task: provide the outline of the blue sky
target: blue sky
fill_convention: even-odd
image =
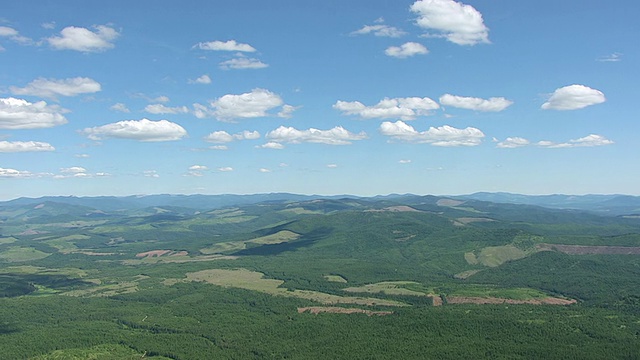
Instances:
[[[504,191],[528,194],[640,193],[640,150],[636,84],[640,74],[638,39],[640,4],[634,1],[472,1],[432,0],[410,1],[117,1],[5,1],[0,4],[0,199],[49,195],[122,195],[164,193],[203,194],[279,192],[370,195],[394,193],[461,194],[482,191]]]

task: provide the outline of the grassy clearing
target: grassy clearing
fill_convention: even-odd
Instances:
[[[457,279],[466,279],[472,276],[481,271],[482,270],[468,270],[456,274],[453,276]]]
[[[124,281],[111,284],[106,284],[93,287],[87,289],[77,290],[73,290],[61,293],[61,295],[71,296],[76,297],[106,297],[136,292],[138,291],[138,283],[137,279],[132,281]]]
[[[252,245],[270,245],[290,242],[298,239],[300,235],[291,231],[284,230],[273,234],[245,241],[237,241],[217,243],[210,247],[201,249],[200,252],[204,254],[219,254],[233,252],[243,250]]]
[[[488,286],[466,286],[455,290],[446,295],[449,297],[467,297],[490,298],[494,298],[518,300],[528,300],[549,298],[549,295],[539,290],[528,288],[499,288]]]
[[[521,259],[527,256],[528,253],[512,245],[506,245],[504,246],[486,247],[481,250],[477,258],[480,263],[486,266],[491,267],[496,267],[506,262]],[[466,259],[466,253],[465,256]]]
[[[296,208],[291,208],[278,211],[281,213],[290,213],[298,215],[307,214],[323,214],[323,212],[319,210],[310,210],[300,207],[294,207]]]
[[[324,277],[327,281],[332,282],[343,283],[347,283],[348,281],[343,277],[339,275],[324,275]]]
[[[475,265],[479,263],[478,259],[474,253],[472,252],[468,252],[464,254],[464,257],[468,264],[473,265]]]
[[[36,260],[44,258],[52,254],[40,251],[30,247],[11,247],[0,254],[0,259],[10,262],[20,262]]]
[[[2,273],[17,274],[25,274],[32,275],[30,274],[47,275],[63,275],[71,277],[82,278],[86,277],[88,275],[87,271],[81,269],[75,268],[56,268],[56,269],[40,267],[25,265],[21,266],[12,266],[4,268],[0,270]]]
[[[161,360],[169,358],[158,356],[147,356],[143,353],[139,353],[127,346],[114,344],[104,344],[88,348],[83,348],[56,350],[48,354],[35,357],[31,360],[47,360],[80,359],[103,360],[137,360],[145,358]]]
[[[412,290],[407,288],[404,286],[419,285],[421,284],[411,281],[392,281],[388,282],[381,282],[372,284],[368,284],[360,287],[351,287],[342,289],[347,292],[358,293],[382,293],[388,295],[397,295],[420,296],[425,296],[428,294],[422,291]]]
[[[131,265],[129,266],[140,265],[147,265],[161,263],[177,263],[200,262],[205,261],[228,260],[234,260],[238,258],[237,256],[231,256],[216,254],[211,255],[197,256],[192,257],[187,255],[168,256],[160,257],[148,257],[137,259],[133,259],[123,260],[121,263],[125,265]]]
[[[0,237],[0,245],[13,243],[13,242],[17,241],[17,239],[13,237]]]
[[[294,297],[319,302],[325,304],[354,304],[372,306],[376,305],[385,306],[407,306],[406,304],[396,301],[371,298],[357,297],[346,297],[323,293],[318,291],[300,290],[291,290],[279,287],[285,282],[277,279],[265,279],[262,273],[240,268],[235,270],[215,269],[205,270],[186,274],[186,281],[198,281],[225,287],[232,287],[261,292],[276,296]],[[176,283],[168,279],[163,283],[167,284]]]

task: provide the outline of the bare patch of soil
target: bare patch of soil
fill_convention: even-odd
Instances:
[[[171,250],[151,250],[153,251],[149,251],[136,254],[136,257],[141,258],[150,257],[148,258],[154,257],[158,257],[162,256],[171,252]]]
[[[434,294],[429,294],[431,295],[427,295],[432,299],[432,305],[435,306],[442,306],[443,304],[442,297],[441,299],[440,295]]]
[[[539,250],[546,251],[556,251],[572,255],[585,255],[592,254],[615,255],[640,255],[640,247],[616,246],[595,246],[573,245],[543,244],[538,245]]]
[[[379,316],[383,316],[393,314],[393,311],[374,311],[356,308],[330,307],[304,307],[302,308],[298,308],[298,313],[308,312],[316,315],[320,313],[335,313],[346,314],[363,313],[369,316],[373,316],[374,315]]]
[[[546,305],[568,305],[576,303],[576,300],[572,299],[566,299],[551,297],[535,299],[520,300],[489,297],[468,297],[461,296],[457,297],[447,297],[447,303],[450,304],[517,304]]]

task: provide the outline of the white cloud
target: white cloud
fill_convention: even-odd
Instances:
[[[69,111],[55,105],[48,105],[43,101],[32,103],[22,99],[11,98],[0,98],[0,129],[24,129],[47,128],[67,123],[67,119],[62,114]]]
[[[44,23],[41,24],[41,27],[45,29],[49,29],[50,30],[55,28],[57,22],[53,21],[52,22]]]
[[[281,97],[274,93],[268,90],[257,88],[248,93],[236,95],[232,94],[228,94],[210,102],[210,108],[200,104],[194,104],[194,114],[198,117],[215,116],[218,120],[229,121],[238,118],[247,118],[264,117],[270,115],[266,112],[283,105],[283,101]]]
[[[28,171],[24,171],[6,168],[1,168],[0,166],[0,178],[27,178],[35,176],[36,175]]]
[[[400,162],[398,163],[403,164],[407,164],[413,162],[409,159],[402,159],[398,161]]]
[[[47,40],[52,47],[58,50],[71,50],[83,52],[101,52],[110,49],[114,47],[113,41],[120,35],[116,30],[110,27],[102,25],[92,27],[96,30],[92,31],[86,28],[70,26],[65,28],[60,32],[60,36],[49,37]]]
[[[204,138],[205,141],[215,143],[226,143],[231,142],[235,140],[252,140],[260,138],[260,133],[256,131],[249,131],[245,130],[245,131],[232,135],[225,131],[216,131],[211,133]]]
[[[36,142],[32,141],[24,142],[18,141],[14,142],[4,141],[0,141],[0,153],[5,152],[36,152],[51,151],[55,151],[55,148],[51,144],[44,142]]]
[[[362,35],[371,33],[379,37],[390,37],[395,38],[400,37],[406,34],[406,32],[394,27],[382,24],[378,24],[376,25],[365,25],[360,29],[352,32],[351,35]]]
[[[276,129],[267,133],[265,137],[273,142],[282,143],[301,143],[305,142],[326,144],[331,145],[346,145],[351,144],[351,141],[361,140],[367,138],[366,133],[362,132],[358,134],[352,133],[340,126],[337,126],[328,130],[320,130],[312,128],[305,130],[300,130],[290,127],[281,126]]]
[[[99,140],[103,138],[116,138],[137,140],[145,142],[168,141],[178,140],[187,135],[186,130],[179,125],[166,120],[154,121],[146,119],[140,120],[127,120],[91,128],[86,128],[80,132],[88,137],[92,140]]]
[[[472,97],[465,97],[448,94],[443,94],[439,99],[441,105],[473,110],[487,112],[497,112],[502,111],[512,104],[513,102],[503,97],[492,97],[488,99],[484,99]]]
[[[426,131],[418,132],[411,126],[401,121],[396,121],[395,123],[389,122],[383,122],[380,126],[380,131],[384,136],[389,136],[393,139],[413,143],[427,143],[436,146],[476,146],[480,144],[485,136],[479,129],[470,127],[463,129],[456,128],[446,125],[439,127],[431,127]]]
[[[601,57],[595,60],[602,62],[617,62],[621,61],[622,54],[617,52],[606,56]]]
[[[126,105],[122,103],[116,103],[110,107],[111,110],[126,113],[130,113],[130,111]]]
[[[265,168],[261,168],[260,167],[259,172],[264,173],[269,173],[272,171],[269,169]]]
[[[18,31],[12,28],[4,26],[0,26],[0,37],[6,37],[15,42],[24,45],[32,44],[33,40],[27,37],[20,35]]]
[[[392,57],[401,58],[405,58],[413,56],[420,54],[428,54],[428,49],[421,44],[413,42],[408,42],[404,44],[403,43],[400,47],[394,46],[389,47],[385,50],[385,54]]]
[[[602,103],[606,101],[604,94],[600,91],[583,85],[570,85],[555,90],[548,100],[541,107],[542,109],[549,110],[571,110],[580,109],[592,105]]]
[[[156,170],[145,170],[147,171],[143,171],[143,175],[146,177],[158,178],[160,177]]]
[[[219,170],[217,171],[224,172],[230,172],[235,170],[231,167],[222,167],[217,169]]]
[[[208,170],[208,167],[203,165],[194,165],[190,167],[189,166],[189,170],[193,170],[197,171]]]
[[[431,111],[439,108],[439,104],[427,97],[422,98],[416,97],[411,97],[407,98],[385,98],[377,104],[373,106],[367,106],[357,101],[352,102],[338,101],[333,106],[333,108],[342,111],[343,115],[357,115],[364,119],[368,119],[377,118],[381,119],[392,118],[399,118],[403,120],[412,120],[419,116],[424,116],[431,115]]]
[[[228,146],[224,145],[216,145],[208,147],[213,150],[228,150]]]
[[[530,141],[524,138],[518,137],[509,137],[504,140],[504,141],[496,143],[496,147],[501,148],[516,148],[526,146],[530,144]]]
[[[56,98],[59,96],[75,96],[88,93],[93,93],[101,91],[101,84],[90,78],[80,77],[75,78],[59,79],[51,79],[39,78],[30,82],[25,88],[10,87],[11,93],[18,95],[30,95],[48,98]]]
[[[262,145],[256,146],[256,148],[274,149],[281,150],[279,149],[283,149],[286,147],[282,144],[277,142],[270,141],[272,142],[268,142]]]
[[[88,154],[76,154],[75,157],[78,158],[88,158],[91,156]]]
[[[573,139],[568,142],[562,143],[556,143],[549,141],[539,141],[536,145],[541,147],[552,148],[560,148],[583,147],[590,147],[610,145],[615,143],[603,136],[595,134],[590,134],[590,135],[577,139]]]
[[[202,50],[223,51],[229,51],[250,52],[254,52],[257,50],[250,45],[242,43],[238,43],[234,40],[230,40],[225,42],[215,40],[217,41],[205,42],[200,42],[194,46]]]
[[[189,79],[188,82],[188,83],[193,84],[210,84],[212,81],[210,77],[206,74],[203,75],[199,77],[194,80]]]
[[[473,7],[462,3],[451,0],[418,0],[410,7],[411,11],[417,14],[416,24],[420,27],[427,30],[434,30],[439,33],[434,35],[428,34],[428,36],[444,37],[449,41],[459,45],[474,45],[480,43],[489,43],[488,34],[489,30],[485,25],[483,21],[482,14]]]
[[[339,166],[336,164],[327,164],[326,167],[329,168],[336,168]]]
[[[173,114],[188,113],[189,109],[185,106],[177,107],[168,107],[162,104],[150,104],[145,107],[143,111],[154,114]]]
[[[239,57],[228,60],[224,61],[219,64],[220,68],[225,70],[234,69],[257,69],[264,68],[268,67],[268,65],[259,60],[254,58]]]
[[[60,171],[62,173],[69,174],[73,174],[86,173],[87,171],[85,168],[81,167],[71,167],[67,168],[61,168]]]
[[[165,103],[170,101],[170,98],[166,96],[159,96],[155,98],[147,98],[149,102],[154,102]]]
[[[282,110],[279,112],[278,112],[277,116],[281,118],[291,118],[294,111],[298,109],[300,107],[295,107],[290,105],[286,105],[286,104],[282,106]]]

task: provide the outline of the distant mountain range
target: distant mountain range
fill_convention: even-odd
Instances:
[[[320,195],[305,195],[286,193],[277,193],[242,195],[227,194],[219,195],[173,195],[167,194],[118,197],[114,196],[83,197],[67,196],[51,196],[36,198],[20,198],[8,201],[0,202],[0,209],[5,208],[24,206],[36,206],[47,203],[64,204],[87,208],[82,210],[89,210],[112,213],[120,212],[124,213],[156,207],[173,208],[177,213],[180,208],[187,212],[210,210],[228,207],[274,202],[298,202],[324,199],[328,200],[355,199],[374,202],[384,201],[392,203],[417,204],[434,204],[441,199],[451,199],[459,201],[476,201],[503,204],[514,204],[527,205],[552,209],[574,210],[594,213],[609,216],[636,215],[640,214],[640,197],[627,195],[525,195],[499,192],[495,193],[479,192],[474,194],[454,196],[424,196],[409,194],[394,194],[371,197],[362,197],[347,195],[324,196]]]

